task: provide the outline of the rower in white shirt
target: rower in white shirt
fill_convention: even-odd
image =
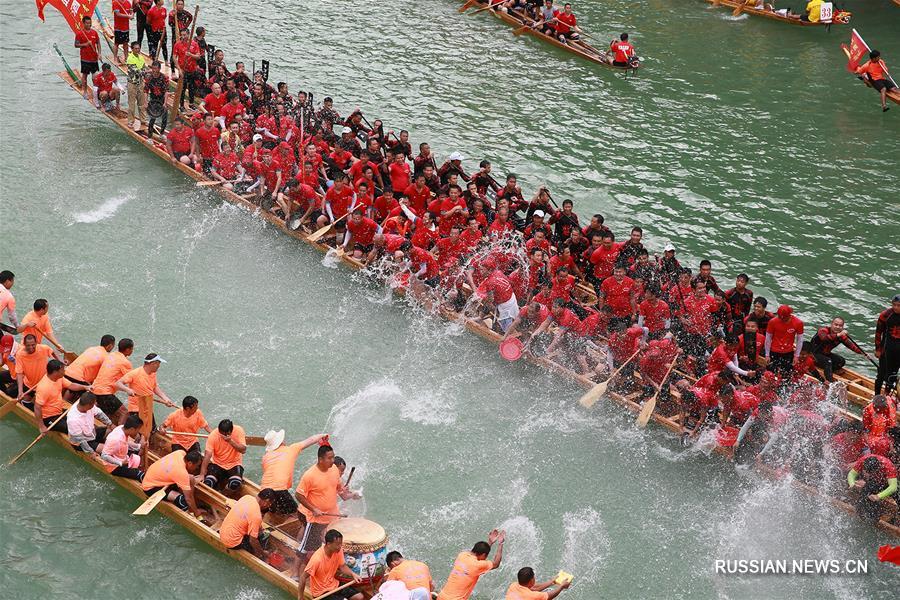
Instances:
[[[108,427],[112,426],[111,420],[96,405],[96,397],[93,393],[85,392],[79,399],[76,405],[69,410],[66,417],[69,440],[71,444],[86,453],[99,455]],[[107,427],[96,427],[95,419],[100,420]]]

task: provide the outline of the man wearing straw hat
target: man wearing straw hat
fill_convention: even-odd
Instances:
[[[265,436],[266,450],[262,460],[263,475],[260,484],[260,488],[271,488],[275,494],[272,503],[271,512],[281,515],[289,515],[297,513],[298,509],[297,504],[290,491],[293,486],[293,473],[297,458],[302,450],[327,438],[327,434],[316,434],[302,441],[288,445],[284,444],[285,430],[270,430]]]

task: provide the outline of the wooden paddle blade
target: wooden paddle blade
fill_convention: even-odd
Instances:
[[[329,224],[319,229],[308,237],[307,240],[311,242],[316,242],[328,232],[331,228],[333,224]]]
[[[195,184],[197,188],[198,187],[206,187],[220,185],[224,183],[224,181],[199,181]]]
[[[477,4],[477,0],[467,0],[462,7],[458,9],[458,13],[463,13],[476,4]]]
[[[526,25],[513,30],[513,35],[518,36],[522,35],[528,28],[529,30],[529,26]]]
[[[591,408],[606,392],[608,384],[607,380],[596,385],[579,399],[579,403],[586,408]]]
[[[65,352],[64,355],[66,362],[70,364],[78,358],[78,354],[73,352]]]
[[[732,14],[733,18],[739,16],[743,11],[745,6],[743,3],[736,7]]]
[[[163,501],[167,493],[165,488],[157,491],[141,504],[132,514],[135,515],[147,515],[162,501]]]
[[[0,408],[0,419],[1,419],[15,408],[17,401],[13,400],[8,402]]]
[[[24,449],[7,463],[7,466],[10,466],[14,464],[32,448],[35,444],[41,440],[45,435],[41,434],[34,440]]]
[[[645,427],[649,421],[655,409],[657,398],[656,394],[646,401],[642,407],[639,415],[637,421],[638,426]]]
[[[245,441],[246,445],[253,446],[257,446],[264,447],[266,444],[264,437],[254,436],[245,436]]]

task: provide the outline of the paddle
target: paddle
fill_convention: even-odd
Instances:
[[[500,4],[500,2],[492,3],[489,1],[488,5],[470,13],[467,13],[471,16],[487,10],[491,10],[495,8],[496,6]]]
[[[644,404],[637,419],[638,426],[645,427],[649,421],[653,412],[654,412],[658,396],[662,388],[662,386],[668,378],[674,367],[678,356],[676,355],[669,367],[654,395],[648,400]]]
[[[11,400],[6,403],[0,410],[0,420],[7,414],[13,410],[18,402],[18,400]]]
[[[48,337],[46,333],[40,330],[39,331],[42,336],[48,340],[52,344],[60,351],[63,352],[63,355],[66,362],[70,364],[73,361],[78,358],[78,354],[69,351],[65,351],[63,347]]]
[[[849,334],[846,335],[847,339],[858,348],[862,351],[863,354],[876,369],[879,369],[879,364],[873,359],[871,357]]]
[[[45,436],[45,433],[40,433],[38,437],[29,444],[26,448],[7,463],[7,466],[11,466],[17,461]],[[47,430],[52,430],[68,413],[74,404],[69,406],[66,410],[62,412],[58,418],[50,424]]]
[[[308,237],[307,240],[311,242],[316,242],[322,237],[337,223],[346,218],[349,213],[345,213],[345,214],[337,219],[333,222],[319,229]]]
[[[18,330],[14,327],[11,326],[4,323],[0,323],[0,329],[4,332],[9,333],[13,335],[17,335],[18,334]]]
[[[733,17],[736,17],[740,15],[743,11],[746,5],[744,4],[744,0],[741,0],[741,2],[734,10],[732,14]]]
[[[200,181],[196,182],[195,187],[211,187],[221,185],[225,183],[235,183],[239,180],[211,180],[207,181]]]
[[[157,491],[141,504],[138,508],[133,511],[132,515],[147,515],[162,501],[163,501],[167,494],[167,489],[164,488]]]
[[[321,600],[328,597],[333,594],[350,586],[356,582],[352,580],[332,590],[330,590],[312,599],[314,600]]]
[[[458,9],[459,14],[460,13],[464,13],[465,12],[470,8],[478,3],[478,0],[467,0],[462,7]]]
[[[245,441],[247,445],[256,446],[265,446],[266,444],[264,437],[254,436],[245,436]],[[201,438],[208,438],[209,434],[172,431],[168,430],[167,429],[166,434],[171,435],[179,435],[196,437]]]
[[[586,408],[591,408],[606,392],[609,382],[618,375],[619,372],[639,354],[640,350],[639,349],[617,369],[613,372],[607,380],[597,384],[580,398],[579,403]]]

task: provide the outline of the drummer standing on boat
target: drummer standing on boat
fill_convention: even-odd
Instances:
[[[332,447],[326,444],[319,447],[317,455],[317,462],[305,471],[295,491],[296,498],[300,505],[299,511],[305,516],[307,523],[298,551],[298,570],[302,568],[309,558],[322,544],[330,524],[340,517],[338,503],[339,495],[343,487],[340,472],[334,462],[335,453]]]
[[[481,575],[499,567],[501,563],[505,538],[505,532],[496,530],[490,532],[487,542],[483,541],[476,542],[471,551],[461,552],[457,557],[447,581],[438,596],[436,600],[468,600],[472,593]],[[494,543],[497,543],[497,550],[493,560],[487,560],[488,556]]]

